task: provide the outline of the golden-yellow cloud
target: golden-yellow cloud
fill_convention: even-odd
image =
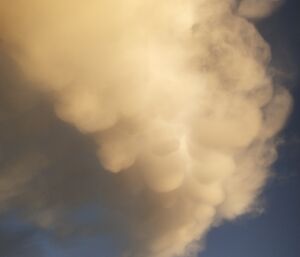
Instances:
[[[253,17],[268,14],[274,6],[264,3],[264,14],[257,13],[253,1],[243,1],[238,5],[238,1],[226,0],[165,0],[161,1],[139,0],[89,0],[85,1],[73,0],[20,0],[12,2],[3,0],[0,4],[0,31],[4,46],[28,78],[51,99],[58,117],[71,124],[84,134],[91,136],[98,147],[97,153],[101,165],[109,172],[117,173],[114,177],[125,176],[134,200],[130,212],[125,212],[123,218],[132,225],[129,233],[133,243],[127,248],[126,256],[143,257],[165,257],[193,255],[201,248],[201,240],[212,225],[226,219],[232,219],[250,211],[269,175],[268,168],[275,158],[275,137],[284,124],[291,105],[290,96],[284,88],[273,83],[268,68],[271,56],[269,47],[252,24],[242,16]]]

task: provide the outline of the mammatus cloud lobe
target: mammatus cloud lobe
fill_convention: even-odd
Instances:
[[[102,166],[112,174],[108,183],[112,183],[108,195],[118,190],[112,180],[120,181],[126,194],[130,196],[131,202],[114,199],[113,210],[121,214],[123,223],[129,224],[126,232],[130,239],[124,255],[138,257],[157,257],[194,256],[201,247],[201,240],[211,226],[223,220],[231,220],[254,209],[256,199],[269,176],[268,168],[276,157],[276,143],[274,137],[283,126],[290,108],[290,96],[284,88],[273,83],[268,68],[271,56],[269,47],[252,24],[242,16],[255,17],[253,1],[207,0],[122,1],[118,0],[65,0],[59,1],[19,0],[14,2],[2,0],[0,4],[0,32],[5,49],[16,62],[27,78],[34,82],[35,88],[49,96],[59,118],[71,124],[97,144],[97,155]],[[265,3],[266,15],[274,6]],[[104,202],[109,202],[111,198],[103,195]]]

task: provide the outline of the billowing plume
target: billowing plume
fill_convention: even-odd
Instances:
[[[0,4],[0,32],[4,49],[18,65],[24,75],[32,82],[34,90],[40,91],[47,95],[53,105],[57,116],[94,141],[98,158],[107,175],[103,175],[97,192],[101,194],[99,204],[116,213],[115,220],[127,225],[124,231],[129,242],[124,252],[124,256],[145,257],[167,257],[193,255],[201,248],[201,240],[210,227],[223,220],[231,220],[254,209],[256,200],[269,175],[268,168],[276,157],[276,142],[274,138],[284,124],[290,108],[290,96],[284,88],[274,84],[268,68],[271,56],[269,47],[246,17],[259,17],[270,13],[273,8],[272,1],[264,1],[264,14],[257,13],[254,1],[208,0],[165,0],[161,1],[139,0],[122,1],[118,0],[63,0],[59,1],[21,0],[14,1],[2,0]],[[55,212],[47,207],[44,218],[36,218],[36,223],[46,227],[55,222]],[[29,178],[19,178],[11,187],[25,183],[37,173],[32,171]],[[18,174],[18,165],[14,165],[13,173]]]

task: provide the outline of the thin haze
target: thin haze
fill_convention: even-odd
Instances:
[[[44,229],[55,229],[59,234],[86,233],[110,233],[122,237],[124,242],[122,257],[160,257],[195,256],[203,247],[203,239],[208,230],[226,220],[231,220],[243,214],[260,209],[258,197],[270,174],[269,167],[276,158],[276,135],[284,125],[291,106],[290,94],[280,85],[273,83],[269,65],[271,58],[270,48],[248,19],[257,19],[270,14],[281,4],[277,1],[265,1],[263,5],[257,1],[207,0],[165,0],[160,2],[147,0],[86,0],[63,0],[59,1],[21,0],[14,1],[2,0],[0,4],[0,32],[2,52],[17,65],[23,90],[32,92],[25,105],[35,105],[38,98],[48,103],[32,119],[40,123],[45,113],[52,115],[50,120],[60,119],[75,128],[89,140],[90,159],[77,145],[56,152],[60,145],[70,145],[71,134],[47,150],[28,151],[6,161],[1,169],[0,182],[1,189],[0,204],[3,210],[15,207],[22,209],[24,217]],[[92,228],[81,228],[78,224],[64,221],[63,214],[76,207],[85,205],[94,200],[104,209]],[[46,143],[55,136],[49,127],[35,124],[35,128]],[[26,111],[13,91],[8,99],[8,106],[19,106],[14,111]],[[25,136],[28,145],[35,132],[27,131],[21,138]],[[45,170],[51,173],[46,181],[40,178]],[[17,123],[11,122],[9,130],[19,129]],[[39,179],[45,186],[32,187]],[[94,164],[94,155],[100,164]],[[4,78],[2,84],[10,79]]]

